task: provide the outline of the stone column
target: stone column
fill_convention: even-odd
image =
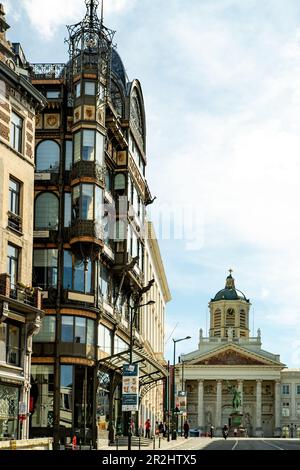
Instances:
[[[198,424],[200,436],[201,436],[201,433],[204,432],[204,381],[202,380],[198,380]]]
[[[243,380],[239,380],[238,383],[238,391],[239,391],[241,395],[240,394],[241,398],[241,404],[240,411],[243,412],[244,405],[243,394],[243,382],[244,382]]]
[[[262,403],[261,399],[262,395],[262,379],[261,381],[260,379],[256,381],[256,423],[255,436],[258,437],[262,437],[263,433],[261,423]]]
[[[216,427],[215,432],[215,436],[219,436],[218,437],[222,436],[222,425],[221,421],[222,415],[222,380],[218,380],[217,383],[217,395],[216,414],[216,421],[215,425]]]
[[[274,436],[277,437],[281,437],[281,384],[280,380],[277,380],[274,385],[275,397],[275,429]]]

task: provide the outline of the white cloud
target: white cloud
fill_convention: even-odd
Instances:
[[[7,0],[9,11],[20,14],[20,9],[23,8],[28,16],[32,25],[36,30],[39,36],[44,40],[51,40],[55,35],[59,27],[68,24],[76,23],[82,19],[86,10],[84,0],[22,0],[22,3],[17,0]],[[109,2],[105,2],[105,14],[120,13],[129,8],[132,8],[136,1],[137,0],[110,0]]]

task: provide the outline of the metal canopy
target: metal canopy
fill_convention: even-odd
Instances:
[[[167,370],[158,362],[154,358],[147,354],[143,348],[133,349],[133,364],[139,364],[140,374],[139,381],[140,379],[140,386],[144,386],[165,379],[167,376]],[[102,359],[98,361],[98,368],[102,365],[111,369],[118,372],[122,373],[122,369],[124,364],[128,364],[130,356],[130,351],[129,349],[109,357]]]

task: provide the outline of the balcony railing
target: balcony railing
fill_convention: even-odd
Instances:
[[[31,64],[32,70],[30,74],[31,75],[31,79],[36,80],[60,79],[64,79],[66,76],[66,65],[63,63],[41,63],[37,64]]]
[[[65,229],[65,236],[71,243],[72,239],[92,238],[103,241],[104,236],[102,224],[97,221],[93,220],[84,220],[78,219],[73,222],[71,227]]]
[[[5,273],[0,274],[0,295],[7,297],[9,299],[15,300],[24,304],[41,309],[42,297],[41,293],[41,289],[37,288],[28,287],[21,284],[17,284],[15,285],[11,283],[11,278],[9,274]]]
[[[70,182],[74,180],[79,179],[85,177],[93,178],[98,181],[104,183],[105,177],[105,167],[98,164],[92,161],[80,161],[75,163],[70,173]]]

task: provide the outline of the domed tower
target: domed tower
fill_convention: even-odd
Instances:
[[[211,301],[209,304],[210,312],[210,338],[249,338],[249,312],[251,304],[249,299],[246,298],[244,294],[235,287],[235,281],[232,275],[232,269],[226,280],[225,288],[219,291]]]

